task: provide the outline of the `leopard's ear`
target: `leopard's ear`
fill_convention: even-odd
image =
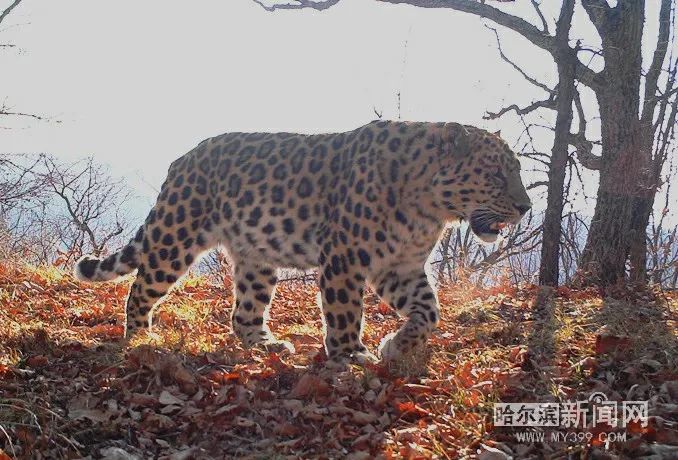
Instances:
[[[470,133],[464,126],[458,123],[446,123],[445,127],[446,139],[450,145],[452,154],[459,157],[466,157],[470,152]]]
[[[493,134],[499,137],[501,137],[501,130],[499,130],[493,133]]]

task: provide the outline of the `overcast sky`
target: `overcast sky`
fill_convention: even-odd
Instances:
[[[401,92],[400,117],[407,120],[458,121],[501,131],[510,140],[516,139],[522,127],[516,117],[490,122],[481,119],[484,113],[514,102],[524,105],[545,96],[499,59],[493,33],[476,17],[448,10],[426,9],[361,0],[345,0],[322,13],[310,10],[267,12],[250,0],[216,0],[196,2],[160,1],[24,0],[0,30],[0,42],[17,45],[0,51],[0,96],[13,110],[44,115],[52,121],[39,122],[28,119],[0,120],[0,141],[0,152],[45,152],[68,160],[91,156],[110,166],[112,175],[126,177],[138,196],[137,205],[146,213],[170,163],[205,138],[228,131],[296,131],[305,133],[350,130],[375,118],[374,109],[390,119],[399,118],[397,92]],[[537,78],[552,86],[556,83],[555,67],[549,56],[518,36],[501,30],[505,51]],[[576,10],[573,38],[584,38],[587,44],[598,45],[584,12]],[[515,4],[501,4],[502,9],[538,23],[528,0],[517,0]],[[647,43],[656,36],[656,6],[649,0]],[[544,1],[549,17],[557,15],[558,2]],[[545,149],[550,148],[550,136],[540,139]]]

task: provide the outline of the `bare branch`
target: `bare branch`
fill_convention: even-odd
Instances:
[[[14,9],[20,4],[22,0],[14,0],[14,2],[10,5],[1,13],[0,14],[0,24],[2,23],[11,12]]]
[[[580,52],[585,52],[590,53],[595,56],[599,56],[603,57],[603,53],[601,49],[598,49],[580,45],[577,51]]]
[[[526,190],[531,190],[540,187],[547,187],[549,183],[547,182],[549,181],[539,181],[535,182],[526,186]]]
[[[661,96],[658,98],[659,102],[659,107],[656,118],[652,127],[653,132],[657,132],[657,137],[661,136],[662,130],[657,129],[664,124],[667,107],[673,94],[678,93],[678,86],[676,86],[676,78],[678,74],[678,59],[673,63],[673,67],[669,70],[667,79],[665,84],[665,88]]]
[[[377,0],[385,3],[402,4],[407,4],[424,8],[445,8],[473,14],[482,18],[486,18],[498,24],[508,28],[519,34],[537,46],[547,51],[555,58],[558,51],[555,37],[542,30],[525,20],[507,13],[484,2],[479,2],[472,0]],[[576,65],[576,76],[579,81],[593,89],[597,89],[600,85],[597,73],[577,60]]]
[[[530,113],[540,108],[544,108],[555,109],[555,100],[553,96],[541,101],[536,101],[529,105],[521,109],[517,104],[512,104],[499,110],[497,113],[488,112],[482,117],[487,120],[491,120],[496,119],[502,116],[508,112],[513,111],[518,115],[525,115]]]
[[[588,169],[593,170],[600,170],[602,161],[601,157],[592,153],[593,143],[587,139],[585,134],[586,130],[586,119],[579,91],[575,90],[574,97],[574,101],[578,116],[578,133],[570,133],[568,141],[576,150],[577,158],[582,165]]]
[[[536,86],[542,89],[548,93],[553,95],[554,90],[530,76],[504,54],[499,35],[498,31],[494,28],[489,26],[485,26],[494,32],[496,38],[498,50],[502,59],[510,65],[524,77],[527,81]]]
[[[675,137],[675,131],[678,126],[676,122],[678,114],[678,97],[674,97],[671,102],[668,97],[662,99],[659,108],[656,122],[654,123],[653,130],[656,133],[653,148],[654,152],[652,162],[654,171],[653,172],[654,177],[659,181],[664,164],[667,159],[672,148]],[[676,84],[676,77],[678,73],[678,60],[673,65],[666,82],[667,93],[669,93],[668,89],[672,87]]]
[[[514,16],[483,2],[479,2],[472,0],[378,0],[385,3],[400,4],[407,4],[423,8],[446,8],[468,13],[485,18],[489,19],[518,33],[537,46],[550,52],[553,48],[554,44],[554,37],[549,35],[524,19]]]
[[[536,0],[531,0],[532,5],[540,19],[542,23],[542,31],[547,34],[549,34],[549,29],[548,24],[542,12],[540,7],[540,3]]]
[[[542,30],[524,19],[507,13],[499,9],[487,4],[483,1],[479,2],[475,0],[376,0],[384,3],[397,4],[406,4],[422,8],[451,9],[489,19],[498,24],[508,28],[519,34],[537,46],[547,51],[555,57],[557,50],[554,36],[550,35],[547,30]],[[276,4],[269,6],[264,5],[262,0],[253,0],[268,11],[274,11],[278,9],[297,9],[310,8],[318,10],[323,10],[338,4],[339,0],[312,1],[306,0],[295,0],[295,3],[283,4]],[[600,84],[597,73],[577,60],[576,65],[576,74],[579,81],[593,89],[599,88]],[[588,0],[593,2],[598,0]]]
[[[611,9],[606,0],[582,0],[582,4],[594,25],[599,32],[605,28],[608,16]]]
[[[524,70],[505,55],[502,47],[498,31],[494,27],[485,26],[494,32],[500,57],[523,76],[529,82],[547,92],[549,95],[548,99],[537,101],[521,109],[516,103],[505,107],[496,112],[487,112],[483,118],[487,120],[496,119],[513,110],[517,115],[522,116],[530,113],[540,108],[546,108],[555,109],[555,91],[527,74]]]
[[[308,8],[320,11],[327,9],[337,4],[340,0],[322,0],[318,1],[308,0],[293,0],[293,3],[278,4],[266,5],[263,0],[252,0],[266,10],[269,11],[299,9],[303,9]]]
[[[38,115],[19,112],[14,112],[8,111],[3,108],[4,109],[0,109],[0,116],[14,116],[31,118],[42,121],[47,119],[46,118]]]
[[[672,0],[662,0],[659,16],[659,29],[657,42],[652,61],[648,70],[645,81],[645,87],[644,100],[641,118],[641,122],[647,126],[651,125],[654,112],[658,101],[657,97],[658,81],[666,55],[668,47],[671,26],[671,8]]]

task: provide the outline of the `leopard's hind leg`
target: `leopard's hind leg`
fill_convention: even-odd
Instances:
[[[294,348],[290,342],[277,340],[272,334],[267,324],[270,305],[274,295],[277,279],[274,267],[266,264],[240,260],[234,262],[234,306],[231,314],[233,331],[239,337],[246,348],[259,346],[271,351],[281,351],[285,349],[293,352]]]
[[[210,248],[209,240],[200,231],[194,236],[187,236],[181,239],[182,234],[177,235],[173,232],[160,233],[158,238],[147,236],[140,254],[138,270],[135,281],[130,289],[126,306],[126,335],[134,334],[139,328],[151,328],[153,310],[176,282],[181,277],[186,273],[202,252]],[[149,233],[153,235],[154,229]]]

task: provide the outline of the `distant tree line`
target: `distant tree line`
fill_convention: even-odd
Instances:
[[[125,244],[131,232],[131,223],[126,218],[125,206],[130,196],[130,191],[122,180],[114,180],[103,167],[91,158],[72,163],[66,163],[48,155],[14,155],[2,154],[0,158],[0,258],[7,260],[17,260],[34,264],[51,264],[67,266],[83,254],[92,253],[99,255]]]

